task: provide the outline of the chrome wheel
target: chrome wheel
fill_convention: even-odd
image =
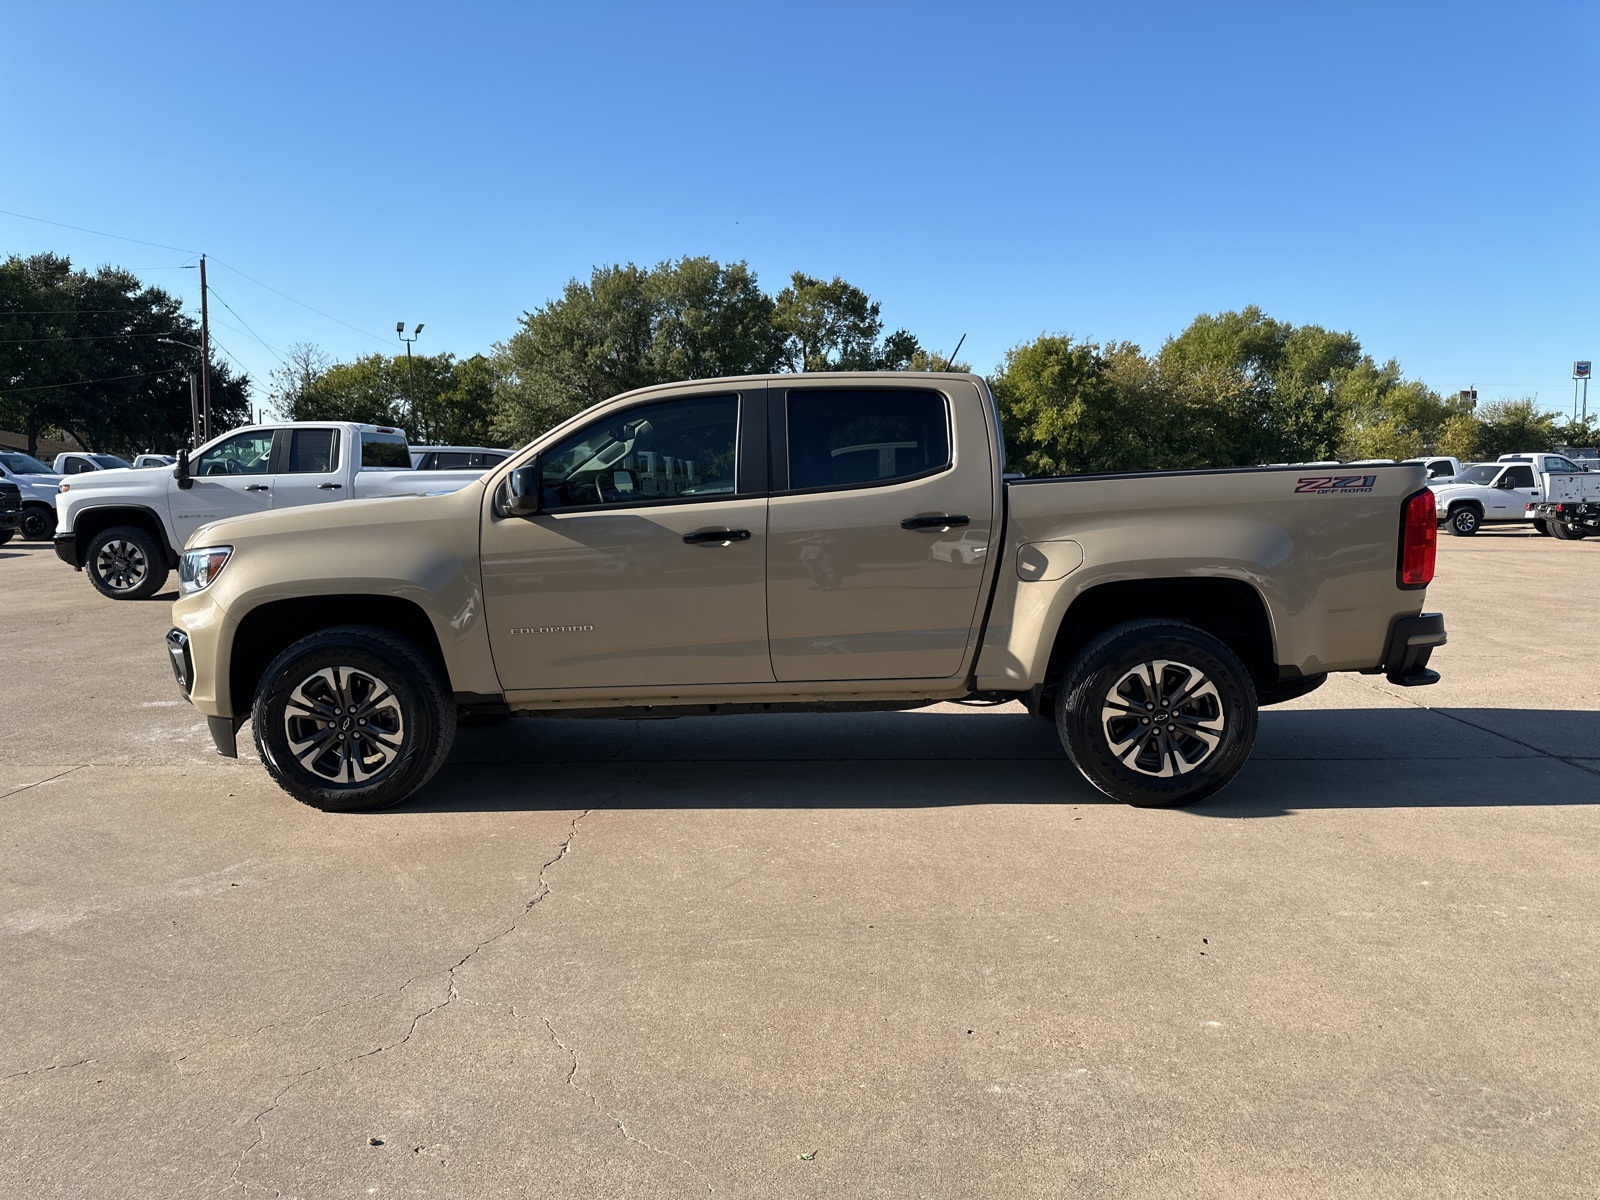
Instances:
[[[1218,688],[1203,672],[1186,664],[1170,660],[1155,660],[1142,663],[1123,674],[1103,696],[1100,723],[1110,751],[1125,766],[1144,775],[1163,778],[1186,774],[1204,764],[1222,740],[1227,725]]]
[[[282,718],[289,751],[302,768],[329,782],[343,784],[366,783],[395,763],[404,745],[405,725],[399,699],[387,682],[361,669],[337,666],[320,669],[297,685],[288,697]]]
[[[144,550],[129,540],[115,538],[103,543],[95,559],[94,569],[102,581],[112,590],[120,592],[133,590],[143,583],[149,573],[149,565]]]

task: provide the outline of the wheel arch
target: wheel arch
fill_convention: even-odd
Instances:
[[[1260,591],[1247,582],[1231,578],[1203,576],[1107,581],[1083,590],[1068,606],[1055,633],[1043,683],[1037,689],[1037,707],[1041,715],[1051,715],[1063,675],[1075,655],[1092,640],[1114,626],[1133,620],[1162,619],[1190,624],[1217,638],[1240,658],[1253,679],[1267,682],[1282,679],[1269,609]]]
[[[244,614],[235,628],[229,650],[227,692],[236,723],[250,712],[256,689],[265,670],[283,650],[307,635],[342,626],[367,626],[383,629],[410,640],[439,672],[448,692],[450,673],[434,626],[422,607],[409,599],[390,595],[353,593],[289,598],[266,602]]]
[[[86,564],[88,547],[95,536],[109,528],[121,525],[133,525],[144,529],[155,537],[158,545],[164,549],[169,570],[178,567],[178,555],[168,540],[165,528],[159,516],[153,509],[140,505],[119,505],[91,508],[74,514],[72,531],[75,565],[81,568]]]

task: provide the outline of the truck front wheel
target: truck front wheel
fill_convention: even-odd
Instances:
[[[56,515],[54,511],[41,505],[32,505],[23,509],[19,522],[19,532],[22,539],[32,541],[50,541],[53,537],[56,526]]]
[[[1453,536],[1471,536],[1477,533],[1481,524],[1481,515],[1475,507],[1468,505],[1461,505],[1451,510],[1447,519],[1447,527]]]
[[[85,568],[92,584],[102,595],[119,600],[142,600],[155,595],[166,583],[171,570],[166,564],[165,549],[149,531],[139,526],[126,525],[109,528],[95,535],[89,543]]]
[[[271,776],[292,796],[309,805],[329,811],[365,811],[386,808],[403,801],[433,777],[451,748],[456,728],[456,707],[434,664],[411,642],[379,627],[348,626],[314,633],[289,646],[267,669],[257,689],[251,714],[256,747]]]
[[[1057,706],[1057,728],[1070,759],[1095,787],[1115,799],[1143,807],[1174,807],[1212,795],[1234,778],[1252,750],[1257,724],[1257,697],[1248,672],[1228,646],[1197,628],[1178,622],[1140,620],[1117,625],[1087,644],[1067,669]]]

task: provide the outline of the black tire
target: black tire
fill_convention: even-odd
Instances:
[[[1451,509],[1447,517],[1446,525],[1451,535],[1463,537],[1475,535],[1481,527],[1482,521],[1481,514],[1473,505],[1460,505]]]
[[[264,672],[252,705],[253,740],[268,771],[284,790],[301,802],[328,811],[372,811],[397,805],[423,786],[436,772],[451,749],[457,724],[457,707],[437,668],[415,644],[391,632],[375,627],[343,626],[308,635],[284,650]]]
[[[113,527],[96,534],[89,543],[84,569],[94,587],[103,595],[116,600],[140,600],[149,598],[161,590],[170,575],[165,548],[154,534],[139,526],[126,525]]]
[[[1140,807],[1175,807],[1211,796],[1233,779],[1251,753],[1257,728],[1257,696],[1248,672],[1235,654],[1219,640],[1190,625],[1172,621],[1142,620],[1120,624],[1089,642],[1067,669],[1057,704],[1057,728],[1070,760],[1097,789],[1114,798]],[[1201,694],[1169,710],[1161,706],[1182,689]],[[1165,730],[1148,728],[1162,711],[1175,719]],[[1158,682],[1150,668],[1166,662]],[[1173,726],[1188,725],[1188,734]]]
[[[24,508],[19,515],[18,534],[22,540],[35,541],[52,541],[56,527],[56,513],[42,506],[31,506]]]
[[[10,541],[14,535],[14,531],[9,529],[0,529],[0,545],[4,545]]]
[[[1531,523],[1536,534],[1542,536],[1552,536],[1552,523],[1542,519],[1536,519]]]
[[[1255,686],[1258,707],[1265,707],[1290,701],[1310,693],[1327,681],[1327,673],[1318,673],[1301,679],[1257,682]]]
[[[1587,532],[1563,522],[1551,521],[1550,526],[1552,536],[1558,540],[1571,541],[1582,540],[1588,536]]]

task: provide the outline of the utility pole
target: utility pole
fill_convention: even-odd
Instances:
[[[412,369],[412,343],[417,340],[424,327],[422,323],[417,324],[413,333],[409,338],[405,334],[405,323],[402,319],[396,326],[397,337],[406,345],[408,372],[408,397],[411,410],[412,432],[420,437],[421,432],[418,420]]]
[[[209,369],[209,343],[208,296],[206,278],[206,256],[201,254],[199,261],[201,292],[201,400],[203,420],[202,442],[209,441],[212,435],[212,426]]]

